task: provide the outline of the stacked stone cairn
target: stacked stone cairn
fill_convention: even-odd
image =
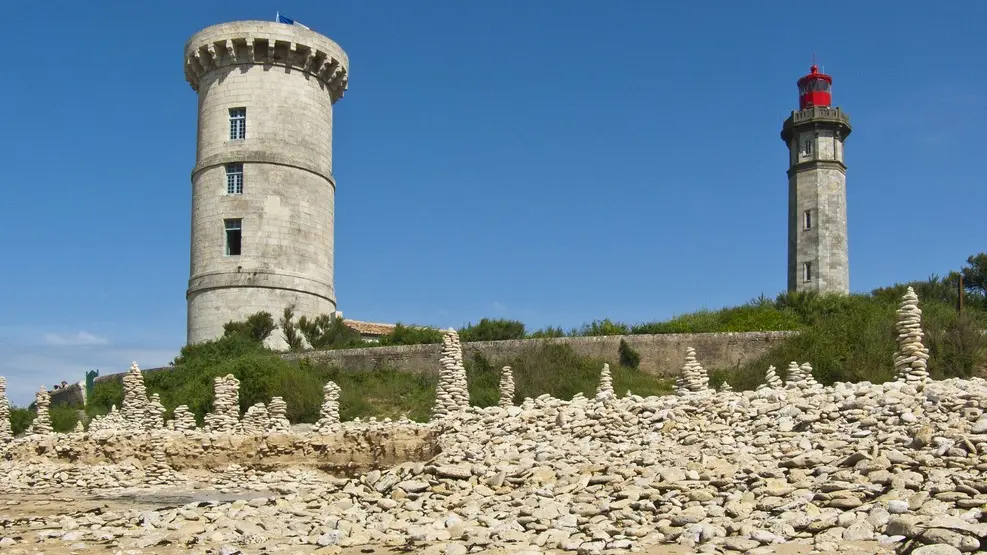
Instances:
[[[789,389],[802,389],[806,378],[802,369],[796,361],[791,361],[787,370],[787,374],[785,382],[785,387]]]
[[[615,396],[610,368],[608,363],[604,363],[601,373],[596,395],[596,399],[599,400],[613,399]]]
[[[316,431],[322,433],[327,433],[331,431],[333,427],[340,423],[339,409],[340,387],[330,380],[323,388],[324,398],[320,411],[320,417],[315,426]]]
[[[35,419],[29,427],[28,431],[28,435],[44,435],[53,433],[50,415],[50,395],[43,384],[36,394],[36,406],[37,414]]]
[[[812,365],[808,362],[804,362],[800,367],[803,378],[802,385],[803,383],[803,388],[812,391],[816,391],[821,387],[820,383],[816,381],[812,373]]]
[[[148,484],[153,485],[167,485],[172,483],[175,479],[175,474],[172,468],[167,463],[165,448],[165,436],[158,430],[151,432],[150,443],[150,449],[153,462],[145,469],[145,479]]]
[[[719,390],[721,392],[729,392],[733,391],[733,389],[731,385],[730,385],[728,381],[724,380],[721,384]]]
[[[921,327],[921,311],[918,307],[918,298],[913,289],[909,286],[901,301],[897,314],[896,330],[898,334],[898,349],[894,354],[894,368],[896,380],[921,387],[923,383],[929,380],[928,366],[929,350],[923,343],[924,332]]]
[[[122,423],[126,429],[135,429],[142,430],[147,428],[146,419],[149,412],[149,407],[143,375],[135,360],[123,378],[123,401],[121,409]]]
[[[286,416],[287,410],[287,404],[282,397],[277,396],[272,398],[268,408],[269,419],[268,424],[268,431],[271,433],[286,433],[290,432],[290,422]]]
[[[709,378],[707,372],[697,360],[695,354],[695,349],[692,347],[687,347],[686,354],[686,360],[681,373],[677,379],[675,388],[677,394],[684,395],[704,392],[709,390]]]
[[[244,434],[251,435],[263,435],[267,430],[270,424],[270,417],[265,403],[256,403],[248,408],[243,418],[242,425]]]
[[[205,416],[204,423],[208,431],[220,433],[236,433],[240,427],[239,416],[239,401],[238,396],[239,380],[230,373],[225,376],[214,378],[214,392],[213,411]]]
[[[145,415],[145,429],[150,430],[159,430],[164,428],[164,415],[166,410],[161,401],[159,393],[154,393],[147,405]]]
[[[192,432],[196,430],[197,426],[194,413],[190,411],[187,405],[180,405],[174,409],[174,418],[169,423],[169,429],[181,432]]]
[[[8,442],[12,440],[13,436],[10,418],[10,406],[6,396],[6,379],[0,376],[0,444]]]
[[[73,433],[84,433],[85,429],[81,420],[76,422],[77,423],[73,430]]]
[[[458,333],[451,328],[443,334],[443,343],[440,355],[440,370],[435,402],[432,413],[432,419],[441,419],[466,410],[469,406],[469,395],[461,345]]]
[[[777,374],[775,366],[770,365],[765,374],[764,382],[760,384],[756,387],[756,391],[761,392],[772,390],[777,390],[784,389],[784,383],[780,377]]]
[[[89,429],[89,433],[102,432],[115,432],[124,429],[125,425],[121,412],[117,409],[116,405],[112,405],[109,414],[97,416],[90,422]]]
[[[511,366],[504,366],[502,369],[499,387],[499,406],[505,408],[512,406],[514,405],[515,385]]]

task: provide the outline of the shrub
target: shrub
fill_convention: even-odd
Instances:
[[[383,346],[394,345],[409,345],[441,343],[443,334],[441,330],[429,327],[415,326],[406,326],[398,322],[392,331],[379,339],[379,345]]]
[[[595,320],[588,324],[584,324],[576,333],[580,336],[598,336],[625,335],[630,333],[630,327],[625,324],[611,321],[610,319],[604,319],[602,320]]]
[[[635,369],[639,368],[641,358],[639,353],[636,351],[622,338],[620,342],[618,350],[619,356],[619,362],[621,366]]]
[[[545,328],[537,330],[528,335],[529,338],[560,338],[566,336],[566,332],[560,327],[555,327],[549,326]]]
[[[284,311],[280,323],[285,339],[290,351],[301,351],[303,346],[302,337],[299,331],[298,327],[293,320],[294,318],[294,305],[284,308]]]
[[[238,322],[234,321],[227,322],[224,326],[224,335],[228,336],[233,335],[242,335],[258,342],[263,342],[276,327],[272,315],[262,311],[248,316],[246,320]]]
[[[311,320],[302,315],[297,326],[313,349],[334,349],[360,347],[366,346],[359,333],[345,325],[343,318],[335,318],[327,314],[322,314]]]
[[[467,342],[523,339],[526,335],[525,330],[525,325],[521,322],[513,320],[499,319],[492,319],[482,318],[479,323],[475,325],[471,323],[458,331],[461,341]]]

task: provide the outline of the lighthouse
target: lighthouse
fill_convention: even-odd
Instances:
[[[844,144],[851,131],[849,116],[839,108],[832,105],[832,76],[822,73],[814,63],[808,73],[797,80],[799,106],[783,123],[781,138],[789,148],[788,191],[788,241],[787,288],[789,292],[849,293],[846,180],[846,166],[844,158]]]

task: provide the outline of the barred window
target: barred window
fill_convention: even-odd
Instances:
[[[226,167],[227,194],[232,195],[238,195],[243,194],[243,163],[235,163],[233,164],[227,164]]]
[[[232,108],[229,110],[230,124],[230,140],[245,139],[246,124],[246,107],[240,107],[238,108]]]

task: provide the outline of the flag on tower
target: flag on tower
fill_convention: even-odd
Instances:
[[[302,28],[309,29],[307,26],[301,24],[290,18],[283,16],[281,16],[279,12],[276,12],[276,21],[280,23],[291,25],[297,25]]]

